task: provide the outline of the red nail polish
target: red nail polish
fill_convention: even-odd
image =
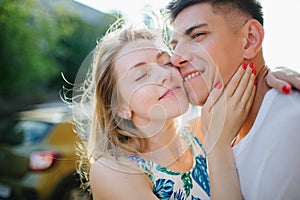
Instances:
[[[254,80],[254,86],[257,86],[257,82],[258,81]]]
[[[222,88],[222,82],[221,84],[220,82],[216,84],[215,87],[215,88],[220,89]]]
[[[284,86],[283,85],[282,90],[285,94],[289,94],[291,90],[291,87],[289,86]]]
[[[247,65],[248,64],[244,63],[243,62],[242,67],[245,71],[247,67]]]
[[[253,69],[252,72],[255,76],[257,72],[256,69]]]
[[[252,70],[254,67],[254,63],[250,63],[249,66]]]

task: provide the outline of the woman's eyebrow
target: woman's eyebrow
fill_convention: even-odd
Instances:
[[[130,66],[130,70],[137,67],[147,64],[146,62],[138,62],[138,63],[134,65],[131,67]]]

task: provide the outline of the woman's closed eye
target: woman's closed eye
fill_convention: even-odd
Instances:
[[[142,80],[147,77],[148,73],[145,73],[140,76],[137,76],[139,77],[134,80],[137,82],[139,81]]]

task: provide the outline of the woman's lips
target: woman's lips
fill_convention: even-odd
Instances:
[[[180,88],[179,86],[174,86],[176,87],[172,87],[172,88],[167,90],[159,99],[160,100],[168,98],[170,96],[176,95],[174,94],[181,89]]]

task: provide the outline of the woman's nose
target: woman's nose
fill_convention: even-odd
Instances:
[[[169,66],[164,66],[166,65],[162,66],[161,65],[157,67],[159,67],[159,70],[157,70],[157,74],[156,72],[158,79],[157,81],[159,85],[164,85],[169,81],[170,81],[172,77],[171,76],[171,67]]]

